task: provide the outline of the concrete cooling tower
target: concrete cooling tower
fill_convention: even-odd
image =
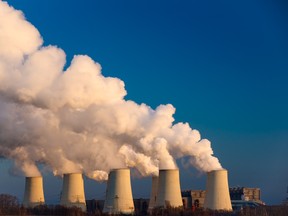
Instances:
[[[159,180],[158,176],[152,176],[152,188],[150,196],[149,205],[148,209],[151,210],[155,207],[156,203],[157,196],[158,186],[158,178]]]
[[[169,206],[172,207],[182,207],[183,205],[181,194],[180,183],[179,174],[179,170],[177,169],[172,169],[170,170],[160,170],[159,173],[158,187],[157,192],[156,207],[163,207],[165,208]]]
[[[26,177],[25,186],[25,190],[23,202],[23,206],[28,208],[30,207],[32,208],[38,205],[44,204],[45,200],[44,198],[43,185],[43,181],[42,176],[37,176],[39,177]]]
[[[221,170],[215,170],[207,173],[207,174],[206,195],[204,203],[204,208],[214,210],[224,210],[231,211],[232,209],[230,196],[229,191],[227,170],[223,169]]]
[[[107,184],[106,195],[103,212],[106,213],[110,213],[115,214],[119,213],[128,214],[133,214],[134,212],[134,206],[132,194],[130,175],[130,169],[115,169],[110,171]]]
[[[81,173],[71,173],[69,174],[64,174],[62,191],[61,195],[60,204],[61,205],[68,207],[73,207],[73,206],[81,208],[84,211],[86,211],[86,206],[84,188],[84,184],[83,177]]]

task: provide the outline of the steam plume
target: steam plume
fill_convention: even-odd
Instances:
[[[205,139],[201,139],[199,132],[191,128],[188,123],[181,123],[173,124],[175,109],[171,104],[157,106],[155,110],[145,104],[137,104],[130,100],[125,100],[126,92],[123,81],[117,78],[103,76],[101,72],[101,66],[86,55],[75,55],[69,67],[63,72],[66,57],[63,50],[55,46],[43,46],[43,41],[37,29],[27,21],[21,11],[16,10],[10,6],[6,2],[0,1],[0,135],[0,156],[13,159],[26,176],[38,176],[37,163],[41,163],[51,168],[55,175],[60,175],[67,172],[83,172],[89,177],[98,180],[107,179],[107,173],[111,168],[134,167],[143,175],[157,174],[158,169],[176,168],[175,160],[190,155],[190,163],[201,171],[208,171],[222,168],[218,160],[214,157],[210,142]]]

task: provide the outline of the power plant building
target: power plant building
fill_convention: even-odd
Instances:
[[[231,200],[239,200],[250,201],[254,201],[259,203],[263,203],[261,200],[261,193],[260,188],[256,188],[238,187],[234,187],[229,189],[230,193]]]
[[[182,201],[184,210],[185,209],[191,209],[193,207],[192,202],[191,190],[184,190],[186,191],[181,191]]]
[[[205,190],[186,190],[181,192],[183,201],[184,208],[191,208],[193,206],[197,208],[203,208],[204,204],[204,203],[206,192]]]
[[[135,214],[136,215],[147,215],[148,211],[149,201],[149,199],[137,198],[139,199],[134,199],[133,202],[134,200]]]
[[[234,209],[236,207],[241,206],[239,207],[248,206],[258,206],[257,203],[261,205],[265,203],[261,200],[261,192],[260,188],[237,187],[232,187],[234,188],[229,188],[229,191],[231,200],[232,208]],[[191,208],[193,205],[197,208],[203,208],[206,194],[206,190],[186,190],[181,192],[183,201],[184,208]]]

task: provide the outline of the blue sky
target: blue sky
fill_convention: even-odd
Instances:
[[[175,121],[188,122],[192,128],[198,129],[203,137],[211,141],[214,152],[224,167],[229,170],[229,186],[260,187],[262,191],[262,200],[269,204],[279,204],[285,197],[286,188],[288,184],[288,110],[288,39],[288,3],[284,0],[268,1],[264,0],[240,1],[173,1],[131,0],[85,1],[63,0],[21,1],[9,0],[9,4],[24,12],[25,16],[40,32],[46,45],[57,45],[67,53],[67,67],[75,54],[86,54],[102,65],[104,75],[118,77],[124,81],[128,94],[126,98],[141,103],[145,103],[154,108],[160,104],[172,103],[176,108]],[[24,178],[9,175],[10,161],[0,160],[1,176],[1,191],[22,197],[24,186]],[[187,169],[182,168],[182,161],[177,161],[181,171],[181,189],[205,189],[205,174],[200,174],[191,168]],[[52,202],[58,199],[58,194],[61,188],[61,180],[45,172],[46,199]],[[132,178],[134,197],[149,197],[151,183],[149,178],[142,179]],[[100,184],[85,178],[87,198],[104,198],[105,184]]]

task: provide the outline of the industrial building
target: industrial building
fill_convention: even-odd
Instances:
[[[234,187],[229,189],[230,190],[230,194],[231,200],[239,200],[250,201],[254,201],[262,204],[263,203],[261,200],[261,193],[260,188],[256,188],[238,187]]]
[[[183,203],[184,208],[192,208],[192,206],[193,206],[197,207],[202,208],[204,207],[204,203],[206,192],[205,190],[186,190],[181,192]]]
[[[183,206],[183,208],[187,209],[191,209],[193,204],[192,205],[192,201],[191,190],[183,190],[185,191],[181,191],[182,200]]]
[[[102,211],[104,207],[104,202],[106,201],[102,200],[99,200],[94,199],[90,200],[86,200],[87,213],[95,214],[96,213],[102,212]]]
[[[258,204],[263,205],[264,203],[261,199],[261,192],[260,188],[237,187],[231,187],[233,188],[229,188],[230,198],[231,198],[232,208],[234,209],[235,206],[258,206]],[[181,192],[184,206],[186,208],[190,208],[193,206],[203,208],[204,206],[204,202],[206,194],[206,190],[186,190]]]
[[[146,199],[141,198],[137,199],[132,200],[134,201],[135,213],[137,215],[147,215],[149,203],[149,199]]]

